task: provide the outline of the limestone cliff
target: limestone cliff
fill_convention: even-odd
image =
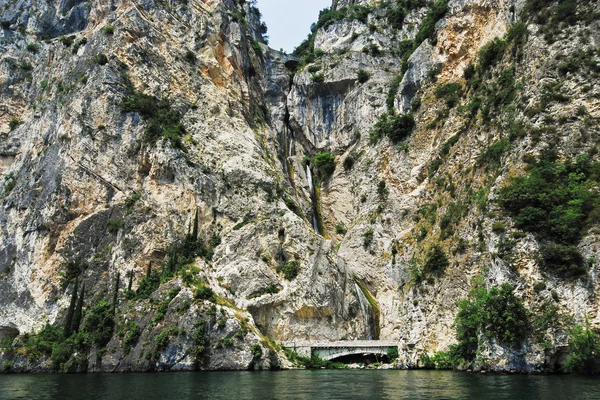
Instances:
[[[597,162],[598,123],[598,3],[589,1],[537,5],[536,1],[335,1],[294,57],[269,49],[262,39],[259,11],[250,2],[227,0],[70,2],[21,0],[2,2],[0,97],[0,193],[0,323],[11,344],[2,355],[22,370],[106,371],[270,368],[287,362],[276,341],[384,338],[401,343],[400,366],[416,366],[420,355],[446,349],[456,341],[457,300],[466,298],[474,280],[489,289],[508,282],[532,315],[541,314],[551,301],[559,314],[598,325],[598,222],[591,213],[576,244],[585,272],[569,279],[548,270],[539,254],[546,241],[520,225],[497,198],[513,177],[527,173],[526,163],[550,145],[563,161],[586,154]],[[476,363],[481,368],[530,370],[553,369],[566,343],[564,319],[552,319],[516,346],[481,337]],[[80,319],[85,343],[69,343],[64,352],[43,348],[33,333],[73,327],[72,318]],[[437,249],[449,262],[439,271],[426,267]],[[83,298],[80,318],[74,305]]]

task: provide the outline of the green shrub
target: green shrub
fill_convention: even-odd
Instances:
[[[114,33],[114,27],[111,25],[106,25],[102,30],[103,34],[108,36],[109,35],[113,35]]]
[[[479,63],[477,68],[480,73],[484,73],[501,60],[503,56],[507,46],[507,42],[497,37],[487,44],[481,47],[479,51]]]
[[[374,233],[373,229],[369,229],[365,231],[363,235],[363,244],[365,248],[369,248],[372,243],[374,238]]]
[[[583,257],[577,247],[573,245],[566,245],[555,243],[549,243],[541,246],[539,252],[541,264],[546,271],[568,278],[573,278],[581,276],[585,274],[586,270]]]
[[[427,258],[423,267],[423,271],[427,273],[433,273],[444,272],[449,265],[449,261],[445,253],[441,247],[436,244],[432,248],[428,254]]]
[[[498,202],[512,217],[517,228],[527,231],[548,242],[542,248],[540,253],[543,266],[549,270],[553,270],[562,275],[577,276],[583,272],[583,258],[579,253],[575,246],[581,239],[587,228],[589,219],[595,218],[600,210],[598,193],[592,189],[600,179],[600,164],[591,161],[588,155],[583,155],[574,160],[558,161],[556,153],[551,150],[545,150],[538,159],[530,159],[526,175],[511,178],[506,186],[499,190]]]
[[[6,373],[10,373],[12,371],[13,367],[13,363],[9,361],[4,361],[3,363],[2,372]]]
[[[160,100],[153,96],[150,96],[137,91],[133,87],[129,87],[130,94],[124,100],[121,104],[121,110],[124,112],[137,112],[148,122],[145,131],[144,141],[148,143],[153,144],[160,139],[168,140],[177,149],[186,150],[182,141],[182,136],[186,133],[185,129],[181,122],[182,116],[180,112],[172,108],[169,102],[166,99]]]
[[[253,356],[253,360],[256,361],[260,360],[262,357],[263,352],[261,347],[260,344],[255,344],[251,346],[251,351]]]
[[[125,226],[125,222],[123,220],[117,219],[113,219],[115,220],[110,220],[108,223],[108,231],[113,234],[116,234],[121,229]]]
[[[26,47],[26,50],[29,52],[34,53],[38,53],[39,51],[39,45],[36,43],[28,43]]]
[[[299,273],[300,269],[300,261],[296,260],[291,260],[284,263],[280,263],[277,268],[277,272],[283,274],[285,279],[290,281],[296,278]]]
[[[65,47],[69,47],[74,44],[75,36],[71,35],[72,36],[61,36],[60,39],[61,42]]]
[[[387,185],[385,181],[383,180],[381,180],[378,184],[377,189],[377,193],[381,200],[385,200],[387,197],[389,193],[389,189],[387,189]]]
[[[395,360],[399,357],[398,347],[391,347],[387,349],[387,352],[388,362],[391,362]]]
[[[325,177],[330,176],[334,172],[335,168],[335,157],[329,152],[324,152],[318,154],[314,156],[314,164],[316,168],[321,174],[321,175]]]
[[[419,44],[423,42],[426,38],[433,39],[435,31],[435,26],[437,22],[445,16],[449,9],[448,2],[447,0],[436,0],[423,19],[423,20],[415,39],[416,43]]]
[[[106,55],[104,54],[98,54],[95,59],[96,63],[102,66],[108,63],[108,59]]]
[[[499,343],[510,346],[519,346],[528,335],[530,326],[528,314],[521,300],[514,295],[513,288],[510,284],[503,284],[500,288],[494,287],[488,291],[482,281],[476,282],[467,299],[459,302],[459,310],[455,322],[458,344],[455,350],[458,356],[466,361],[471,361],[475,358],[479,345],[479,336],[480,332],[487,339],[496,339]]]
[[[82,324],[81,331],[89,336],[89,342],[95,344],[100,347],[104,347],[110,340],[112,336],[115,324],[114,323],[114,306],[106,300],[102,300],[101,302],[94,306],[87,312]]]
[[[462,95],[463,91],[462,87],[459,83],[451,82],[438,86],[435,91],[435,94],[437,98],[445,100],[446,104],[450,109],[457,105]]]
[[[126,355],[130,350],[137,342],[141,334],[141,330],[139,325],[134,322],[127,322],[126,329],[123,337],[122,346],[123,350]]]
[[[136,193],[126,198],[125,203],[126,213],[129,214],[133,213],[134,208],[136,203],[141,199],[141,193]]]
[[[337,234],[342,235],[346,234],[347,233],[347,229],[344,223],[342,222],[338,222],[335,227],[336,231]]]
[[[386,10],[386,15],[389,24],[393,29],[400,30],[402,29],[405,16],[406,12],[404,8],[404,4],[400,3],[394,6],[389,6]]]
[[[376,141],[385,136],[388,136],[392,142],[397,143],[409,136],[412,132],[415,126],[414,116],[410,113],[402,115],[383,113],[379,118],[373,128],[372,137],[372,141]]]
[[[12,131],[18,127],[22,122],[22,121],[16,118],[12,118],[9,122],[9,127],[10,131]]]
[[[8,30],[10,28],[11,24],[12,23],[8,20],[3,20],[5,19],[1,20],[0,21],[0,27],[4,30]]]
[[[600,353],[600,336],[588,328],[577,324],[569,333],[569,357],[565,366],[568,371],[573,372],[592,374],[598,372],[595,365]]]
[[[491,167],[496,167],[500,165],[502,156],[510,146],[510,142],[506,139],[502,139],[495,142],[486,149],[486,151],[480,155],[477,159],[477,163],[479,166],[488,164],[487,165]]]
[[[362,84],[362,83],[366,83],[370,78],[371,77],[371,73],[363,69],[359,69],[357,72],[357,74],[358,82]]]
[[[311,75],[311,80],[316,83],[320,83],[324,82],[325,78],[323,73],[317,73],[319,74],[315,74]]]
[[[194,297],[197,299],[202,300],[206,300],[211,302],[215,302],[216,300],[215,294],[213,290],[208,286],[204,285],[201,285],[200,287],[195,290]]]
[[[391,84],[386,98],[386,102],[388,113],[393,114],[395,113],[395,109],[394,105],[395,101],[401,82],[403,78],[403,74],[398,74],[394,79]]]

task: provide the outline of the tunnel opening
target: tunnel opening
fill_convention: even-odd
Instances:
[[[391,363],[387,355],[385,355],[374,353],[358,353],[356,354],[345,355],[331,359],[332,362],[347,364],[359,364],[370,365],[376,363]]]

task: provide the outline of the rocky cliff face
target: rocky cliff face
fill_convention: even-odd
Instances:
[[[541,315],[551,302],[557,314],[598,324],[597,222],[591,213],[576,244],[586,272],[568,279],[544,268],[544,238],[519,224],[497,198],[514,176],[527,174],[526,162],[551,144],[563,161],[588,153],[594,162],[598,137],[598,4],[580,1],[564,15],[565,2],[535,7],[534,1],[417,1],[382,3],[375,1],[335,1],[294,57],[271,50],[261,41],[259,12],[245,1],[190,0],[182,4],[154,1],[46,2],[3,2],[0,87],[0,165],[2,197],[0,247],[0,326],[15,339],[3,356],[22,370],[51,368],[97,371],[270,368],[286,362],[276,341],[383,338],[401,343],[400,365],[416,365],[420,355],[446,349],[456,341],[457,300],[466,298],[474,281],[489,288],[508,283],[532,315]],[[564,318],[544,321],[516,346],[481,336],[476,365],[494,369],[540,370],[553,367],[566,342]],[[66,328],[85,283],[80,337],[63,352],[39,344],[54,327]],[[428,262],[441,253],[448,262],[439,271]]]

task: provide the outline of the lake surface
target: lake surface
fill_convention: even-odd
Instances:
[[[243,399],[492,399],[567,399],[600,399],[600,378],[573,376],[481,375],[444,371],[387,371],[363,370],[357,371],[319,370],[315,371],[244,372],[208,372],[186,373],[57,375],[0,375],[0,399],[62,399],[66,400],[77,399],[111,400],[128,399],[218,399],[236,400]]]

